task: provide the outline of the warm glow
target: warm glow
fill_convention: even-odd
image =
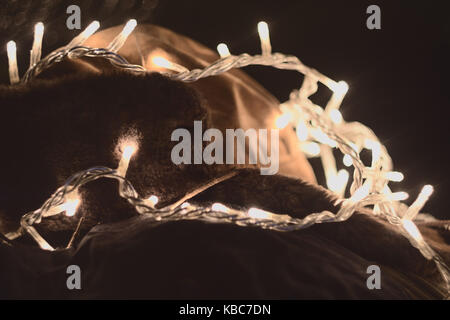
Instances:
[[[271,213],[261,209],[255,208],[250,208],[248,211],[248,216],[252,218],[259,219],[267,219],[271,218],[272,214]]]
[[[170,70],[177,72],[184,72],[189,71],[184,67],[179,65],[172,62],[161,56],[154,56],[151,60],[152,64],[158,67]]]
[[[332,109],[329,114],[331,119],[335,124],[339,124],[341,123],[343,119],[342,115],[340,111],[336,109]]]
[[[370,150],[372,151],[372,166],[380,159],[381,153],[381,146],[379,142],[377,141],[372,140],[368,139],[365,139],[365,147]]]
[[[394,192],[396,193],[389,194],[389,196],[392,200],[397,201],[403,201],[407,199],[408,199],[409,196],[408,193],[404,192]]]
[[[430,197],[434,190],[432,186],[430,185],[425,185],[422,190],[421,193],[421,195],[424,197],[428,197],[426,198]]]
[[[288,125],[292,118],[292,114],[288,112],[287,112],[278,116],[275,122],[275,124],[278,129],[282,129],[286,127]]]
[[[225,213],[229,213],[230,211],[230,209],[224,205],[220,203],[214,203],[211,208],[212,208],[213,211],[216,211]]]
[[[217,50],[221,58],[223,58],[227,57],[231,55],[229,50],[226,44],[222,43],[221,43],[217,45]]]

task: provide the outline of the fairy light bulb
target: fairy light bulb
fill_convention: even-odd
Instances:
[[[108,50],[112,52],[118,52],[122,46],[123,46],[126,41],[128,37],[135,28],[137,25],[137,21],[134,19],[130,19],[125,25],[121,32],[115,37],[107,47],[107,51]]]
[[[417,241],[419,242],[423,241],[422,235],[421,234],[416,225],[411,220],[407,219],[402,219],[402,225],[403,227],[408,233],[410,235]]]
[[[224,205],[220,203],[214,203],[211,207],[212,210],[215,211],[216,211],[224,213],[229,213],[230,211],[230,209]]]
[[[389,198],[392,200],[397,201],[403,201],[409,198],[409,194],[405,192],[401,191],[402,192],[397,192],[389,194],[388,197]]]
[[[351,156],[347,154],[346,153],[343,157],[343,164],[348,167],[352,166],[353,165],[353,161]]]
[[[17,64],[16,49],[16,43],[13,41],[9,41],[7,44],[7,54],[8,58],[9,70],[10,83],[13,84],[17,83],[20,81],[18,68]]]
[[[258,23],[257,28],[261,43],[262,55],[270,55],[271,53],[271,46],[269,32],[268,24],[266,22],[262,21]]]
[[[404,219],[414,220],[414,219],[420,211],[424,206],[433,192],[433,187],[430,185],[425,185],[422,189],[417,198],[406,211],[404,215]]]
[[[34,66],[41,58],[42,44],[43,35],[44,31],[44,26],[42,22],[38,22],[35,26],[34,31],[34,38],[32,48],[30,55],[30,67]]]
[[[343,120],[343,119],[342,115],[340,111],[336,109],[332,109],[330,112],[330,118],[334,124],[340,124]]]
[[[304,121],[300,121],[297,123],[296,130],[296,134],[299,141],[303,142],[307,140],[308,136],[308,130],[306,125]]]
[[[321,151],[320,148],[319,144],[318,144],[314,142],[305,142],[300,145],[301,150],[309,157],[315,157],[319,156]]]
[[[292,118],[293,117],[291,113],[287,112],[284,113],[278,116],[275,122],[275,124],[278,129],[282,129],[286,127],[288,125]]]
[[[118,149],[122,149],[122,156],[117,169],[117,174],[120,176],[125,177],[127,172],[130,160],[134,153],[137,151],[138,147],[137,142],[131,139],[130,140],[126,140],[122,142],[121,143],[121,147],[123,147]]]
[[[328,182],[328,186],[331,191],[333,191],[341,197],[343,197],[345,192],[346,187],[349,179],[349,174],[347,170],[343,169],[340,169],[336,175],[332,176]]]
[[[344,81],[340,81],[336,83],[331,87],[333,94],[330,99],[325,108],[326,113],[330,114],[331,110],[338,110],[349,88],[348,84]]]
[[[229,49],[227,45],[223,43],[219,43],[217,46],[217,50],[221,58],[225,58],[230,56],[231,55]]]
[[[403,181],[404,177],[404,175],[400,172],[392,171],[390,172],[386,172],[385,175],[386,179],[387,179],[394,182],[399,182]]]
[[[189,71],[188,69],[178,64],[172,62],[161,56],[154,56],[151,61],[152,61],[152,63],[158,67],[162,68],[181,73]]]
[[[65,47],[67,51],[68,50],[76,46],[80,46],[81,45],[91,36],[99,29],[100,25],[99,21],[94,21],[91,23],[77,36]]]
[[[79,198],[74,198],[76,199],[70,199],[60,207],[65,210],[62,211],[65,211],[65,215],[70,217],[75,215],[77,209],[81,201]]]
[[[149,204],[153,207],[158,203],[159,199],[157,196],[153,195],[152,195],[146,199]]]
[[[252,207],[248,211],[248,216],[255,219],[269,219],[272,215],[271,213],[264,210]]]
[[[182,203],[180,207],[183,209],[185,209],[191,206],[192,205],[188,202],[183,202],[185,203]]]

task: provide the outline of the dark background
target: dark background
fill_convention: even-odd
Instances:
[[[351,86],[341,110],[346,121],[360,121],[374,130],[393,158],[395,170],[405,173],[405,181],[390,184],[395,191],[404,190],[410,194],[409,203],[414,199],[424,184],[432,184],[436,189],[425,210],[440,218],[450,218],[446,200],[450,190],[447,167],[449,163],[448,140],[449,76],[450,22],[444,1],[311,1],[213,1],[209,0],[185,1],[164,0],[156,1],[20,1],[20,11],[16,1],[7,1],[0,9],[2,20],[0,26],[1,38],[5,48],[7,40],[17,40],[19,55],[19,68],[23,71],[27,63],[34,23],[42,20],[46,26],[44,38],[44,55],[69,40],[78,32],[67,30],[65,8],[71,4],[81,4],[83,28],[94,19],[99,19],[103,28],[124,22],[133,16],[140,22],[148,22],[161,25],[188,36],[214,49],[219,42],[225,42],[233,53],[258,53],[260,49],[256,26],[258,21],[263,20],[269,22],[273,51],[296,55],[307,65],[317,69],[334,80],[344,80]],[[302,78],[293,72],[254,67],[245,69],[282,101],[286,100],[291,90],[300,86]],[[366,25],[366,9],[372,3],[381,7],[381,30],[367,30]],[[6,49],[0,60],[2,82],[7,81]],[[323,103],[330,93],[322,86],[316,98],[318,103]]]

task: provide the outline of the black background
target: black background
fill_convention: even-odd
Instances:
[[[424,184],[432,184],[436,189],[425,210],[440,218],[450,218],[450,213],[447,209],[446,198],[449,194],[448,171],[449,158],[448,145],[449,72],[450,24],[444,1],[289,1],[285,0],[269,1],[214,1],[208,0],[186,1],[161,0],[148,16],[140,11],[121,11],[125,16],[104,17],[82,6],[82,21],[83,27],[96,18],[103,18],[102,27],[121,23],[132,17],[140,18],[139,22],[148,22],[158,24],[190,37],[214,49],[219,42],[226,42],[233,53],[258,53],[260,49],[256,26],[261,19],[269,22],[273,51],[296,55],[307,65],[317,69],[334,80],[344,80],[351,86],[341,110],[346,121],[360,121],[374,130],[393,158],[395,169],[405,174],[405,180],[400,183],[390,183],[394,191],[404,190],[410,194],[409,203],[414,199]],[[282,101],[286,100],[291,90],[300,86],[302,78],[291,72],[252,67],[245,69]],[[65,26],[65,10],[48,18],[50,28],[44,43],[44,55],[75,35],[76,31],[68,31]],[[36,21],[29,19],[18,28],[12,29],[5,27],[1,30],[4,44],[12,38],[17,41],[19,50],[21,46],[31,47],[32,26]],[[381,30],[367,30],[366,25],[366,9],[372,3],[381,7]],[[329,93],[323,86],[319,91],[316,102],[323,103],[328,97]],[[6,49],[0,60],[3,81],[7,73]],[[28,60],[28,49],[20,51],[19,62],[25,64]],[[155,7],[155,1],[147,1],[148,8]]]

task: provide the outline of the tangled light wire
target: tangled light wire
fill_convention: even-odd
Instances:
[[[119,195],[127,200],[138,212],[158,221],[165,221],[193,219],[211,222],[232,223],[242,226],[254,226],[281,231],[291,231],[305,228],[318,223],[346,221],[357,210],[367,212],[396,226],[400,231],[425,258],[435,262],[443,278],[447,291],[450,296],[450,270],[441,257],[426,243],[414,222],[434,189],[429,185],[424,186],[416,200],[409,206],[401,202],[409,196],[404,192],[392,192],[387,183],[403,180],[403,175],[399,172],[392,171],[392,161],[386,149],[371,130],[359,122],[345,122],[339,108],[349,87],[344,81],[337,82],[313,69],[306,66],[296,57],[272,52],[268,26],[265,22],[259,22],[258,27],[262,51],[262,55],[231,55],[226,44],[220,43],[217,48],[221,58],[203,69],[189,70],[162,57],[154,57],[153,63],[170,71],[162,73],[171,79],[187,82],[193,82],[203,78],[219,75],[232,69],[253,65],[271,66],[275,68],[298,71],[305,76],[301,89],[292,91],[289,100],[280,105],[281,114],[275,122],[279,129],[289,126],[296,132],[302,150],[309,157],[320,157],[325,174],[327,187],[340,197],[340,209],[336,214],[328,211],[312,213],[302,219],[270,212],[256,208],[245,210],[231,208],[217,202],[210,206],[190,204],[187,200],[214,184],[223,181],[226,177],[202,187],[172,204],[161,208],[155,208],[158,198],[154,195],[148,198],[140,197],[129,180],[125,179],[130,159],[138,147],[135,141],[122,146],[122,156],[117,169],[102,167],[91,168],[74,174],[38,209],[22,216],[20,230],[6,235],[10,241],[28,232],[42,249],[55,250],[37,231],[33,226],[44,218],[58,214],[74,215],[81,200],[78,189],[85,184],[103,177],[119,180]],[[36,24],[32,49],[30,55],[30,66],[20,80],[16,57],[16,44],[12,41],[8,42],[7,47],[10,80],[11,84],[30,82],[44,70],[66,58],[99,57],[107,59],[115,66],[139,73],[148,71],[142,66],[130,64],[117,53],[136,26],[136,20],[132,19],[105,49],[86,47],[82,45],[100,27],[98,20],[92,23],[68,44],[41,59],[41,50],[44,27],[42,23]],[[316,105],[308,98],[318,90],[318,81],[328,87],[333,93],[325,108]],[[350,174],[344,169],[337,171],[333,148],[337,148],[342,152],[344,165],[354,167],[353,178],[349,189],[350,197],[344,198]],[[372,155],[371,166],[365,166],[359,155],[363,149],[370,150]]]

